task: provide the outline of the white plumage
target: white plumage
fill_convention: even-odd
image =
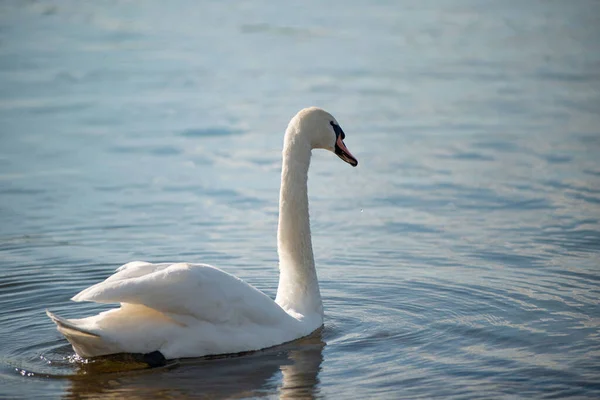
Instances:
[[[218,268],[205,264],[171,263],[154,264],[136,261],[123,265],[109,278],[80,292],[71,300],[104,303],[120,303],[120,307],[90,317],[78,319],[65,319],[47,311],[49,316],[72,345],[76,353],[85,358],[116,353],[150,353],[159,350],[167,359],[242,352],[265,348],[306,336],[323,324],[323,310],[312,250],[308,212],[307,177],[311,148],[323,148],[333,151],[345,161],[355,166],[357,162],[342,142],[345,135],[333,117],[323,110],[313,107],[301,111],[289,122],[284,141],[278,236],[278,250],[280,261],[280,278],[276,301],[242,280]]]

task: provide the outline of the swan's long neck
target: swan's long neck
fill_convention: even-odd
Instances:
[[[279,285],[276,298],[276,302],[289,313],[322,318],[323,311],[314,260],[311,239],[308,204],[307,183],[311,152],[310,144],[296,125],[290,124],[286,133],[284,143],[280,198],[278,237],[278,245],[280,276]]]

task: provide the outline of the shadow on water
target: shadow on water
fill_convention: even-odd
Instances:
[[[82,398],[86,397],[103,398],[125,397],[130,398],[170,398],[174,397],[231,398],[262,397],[278,393],[281,398],[313,398],[319,395],[319,374],[323,357],[322,353],[325,343],[322,339],[322,331],[320,330],[311,335],[293,342],[265,350],[238,355],[175,360],[167,363],[164,367],[148,368],[143,364],[124,357],[99,359],[88,362],[78,362],[75,374],[65,377],[70,382],[65,392],[65,398]]]

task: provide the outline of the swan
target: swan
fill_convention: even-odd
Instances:
[[[85,289],[70,299],[76,302],[120,303],[120,307],[79,319],[66,319],[46,310],[47,314],[80,357],[88,358],[119,353],[129,353],[158,356],[161,360],[236,353],[258,350],[288,342],[310,334],[323,325],[323,307],[316,272],[311,240],[307,188],[307,179],[312,149],[324,149],[332,151],[344,161],[355,167],[359,163],[344,144],[345,133],[332,115],[320,108],[310,107],[299,111],[290,121],[284,136],[277,240],[280,272],[278,288],[275,300],[239,278],[211,265],[186,263],[151,263],[139,261],[130,262],[118,268],[115,273],[102,282]]]

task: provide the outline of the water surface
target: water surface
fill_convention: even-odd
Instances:
[[[1,2],[0,18],[0,397],[224,397],[429,398],[600,397],[600,112],[599,2],[503,1],[456,0],[419,2],[299,2],[282,5],[260,1],[234,3],[77,1]],[[131,360],[79,361],[43,311],[47,308],[67,317],[85,316],[108,307],[68,301],[78,291],[109,276],[119,265],[132,260],[205,262],[219,266],[274,296],[277,282],[276,233],[281,143],[286,123],[300,108],[318,104],[334,114],[347,134],[346,144],[361,162],[355,170],[326,152],[315,152],[309,182],[314,249],[326,312],[324,329],[305,339],[285,346],[236,357],[174,361],[164,368],[149,370]]]

